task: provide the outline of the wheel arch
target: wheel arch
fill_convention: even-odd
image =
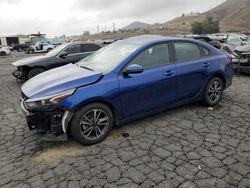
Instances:
[[[226,85],[226,80],[223,74],[219,72],[218,72],[216,73],[215,73],[211,79],[215,78],[216,77],[220,78],[223,84],[224,89]]]

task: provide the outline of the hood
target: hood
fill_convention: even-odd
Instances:
[[[17,67],[26,65],[37,62],[43,60],[50,58],[48,57],[50,56],[43,55],[41,56],[35,56],[27,58],[22,59],[17,61],[11,64]]]
[[[243,46],[239,46],[235,48],[236,51],[243,52],[250,52],[250,45],[245,45]]]
[[[49,95],[55,94],[61,92],[71,89],[91,84],[97,81],[101,78],[102,74],[97,72],[92,71],[82,68],[75,64],[67,64],[69,65],[62,66],[58,68],[52,69],[43,73],[42,73],[27,81],[22,87],[22,91],[27,97],[32,98],[43,97]]]

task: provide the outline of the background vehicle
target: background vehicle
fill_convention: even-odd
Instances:
[[[110,132],[114,125],[120,125],[136,119],[141,118],[168,109],[196,101],[202,100],[206,105],[211,106],[218,104],[221,99],[224,90],[231,85],[233,74],[231,62],[227,54],[199,40],[146,35],[131,38],[116,42],[85,58],[76,64],[71,64],[48,71],[33,78],[24,84],[22,88],[23,99],[21,105],[26,115],[27,123],[31,130],[36,130],[40,133],[42,137],[48,140],[59,140],[66,139],[69,132],[77,141],[88,145],[97,143],[103,140]]]
[[[11,54],[11,49],[10,51],[9,47],[1,47],[0,45],[0,56],[3,56]]]
[[[15,50],[19,52],[24,51],[26,51],[29,47],[30,49],[30,45],[26,44],[14,44],[13,46],[13,50]]]
[[[214,40],[207,36],[197,36],[192,38],[194,38],[194,39],[202,41],[207,43],[213,46],[218,49],[221,49],[221,46],[220,41],[218,41]]]
[[[15,67],[14,68],[13,75],[18,79],[29,79],[47,70],[57,67],[65,65],[69,63],[75,63],[91,54],[95,51],[100,49],[102,46],[98,44],[93,43],[89,43],[79,42],[77,43],[66,43],[59,46],[52,50],[46,54],[41,56],[35,56],[27,58],[17,61],[11,64]]]
[[[234,51],[236,47],[241,46],[247,45],[250,44],[248,41],[248,37],[245,35],[233,34],[229,34],[231,35],[228,35],[226,40],[225,43],[227,43],[223,46],[227,46],[233,51]]]
[[[221,46],[220,41],[212,39],[213,38],[203,35],[180,35],[177,37],[192,38],[196,40],[199,40],[203,42],[205,42],[218,49],[221,49]]]
[[[228,52],[232,57],[233,67],[235,72],[250,74],[250,45],[246,45],[244,46],[240,46],[236,47],[234,52],[232,52],[229,48],[225,47],[224,50]]]
[[[35,44],[36,45],[30,46],[30,47],[26,49],[26,53],[30,54],[35,53],[43,53],[48,52],[56,47],[57,46],[53,45],[50,41],[44,40],[46,41],[40,41]]]

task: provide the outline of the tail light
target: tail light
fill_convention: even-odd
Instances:
[[[233,58],[236,57],[232,54],[227,54],[230,61],[232,64]]]

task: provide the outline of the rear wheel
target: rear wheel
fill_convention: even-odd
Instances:
[[[40,67],[36,67],[32,69],[28,72],[28,79],[29,79],[45,71],[46,70]]]
[[[72,120],[71,125],[71,133],[74,138],[79,142],[85,145],[90,145],[95,144],[102,141],[103,139],[107,137],[110,132],[111,131],[114,124],[114,118],[112,112],[109,108],[109,107],[103,104],[99,103],[94,103],[86,106],[81,109],[82,110],[77,111]]]
[[[216,77],[212,79],[211,79],[207,85],[205,90],[203,98],[203,102],[208,106],[213,106],[217,105],[220,101],[222,97],[224,87],[223,83],[221,79],[217,77]]]
[[[0,52],[0,56],[5,56],[6,54],[6,52],[2,51]]]
[[[29,49],[28,52],[28,54],[33,54],[34,52],[34,50],[33,49]]]

